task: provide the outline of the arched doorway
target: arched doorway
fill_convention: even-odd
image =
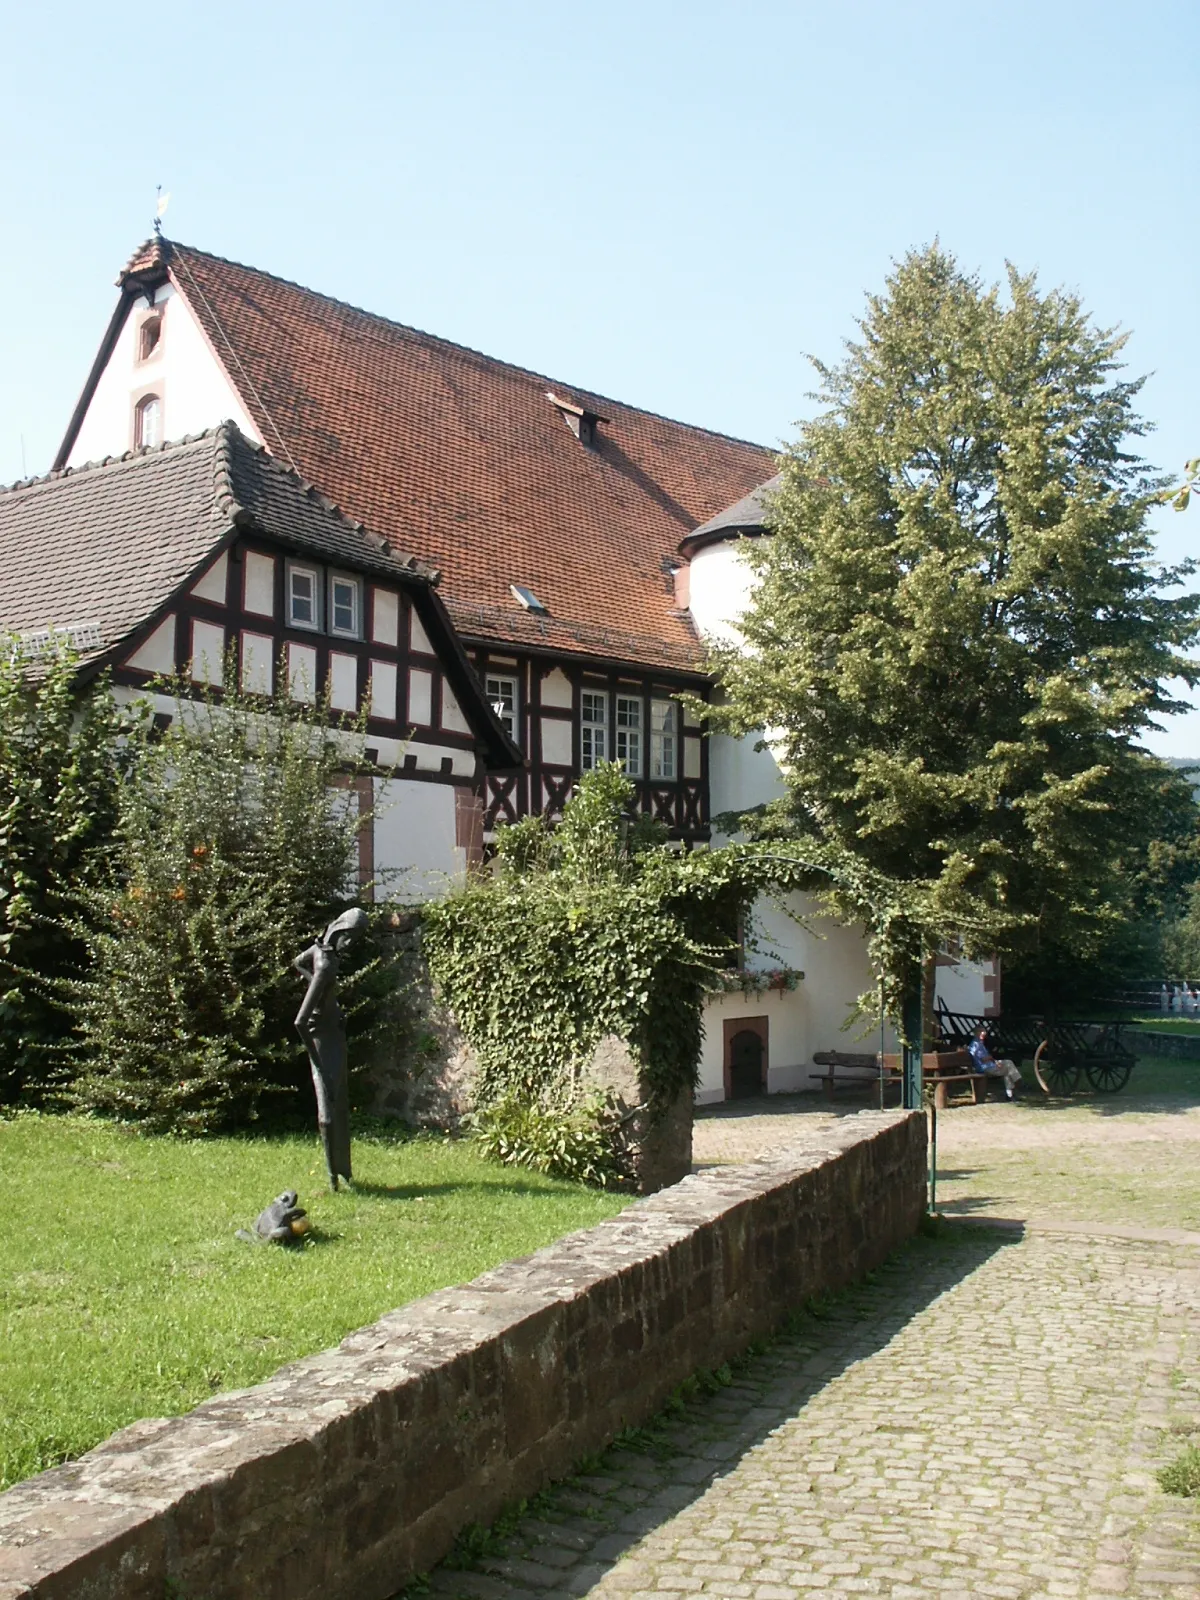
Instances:
[[[725,1089],[727,1099],[746,1098],[764,1093],[767,1086],[767,1018],[729,1018],[725,1023]]]

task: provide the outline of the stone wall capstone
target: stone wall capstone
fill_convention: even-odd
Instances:
[[[458,1531],[569,1472],[575,1462],[654,1413],[678,1383],[699,1369],[717,1366],[778,1325],[789,1311],[864,1274],[917,1229],[925,1204],[926,1154],[924,1113],[862,1112],[750,1164],[702,1172],[633,1205],[619,1216],[475,1279],[417,1301],[350,1335],[339,1347],[293,1364],[254,1389],[215,1396],[184,1417],[136,1423],[85,1456],[0,1494],[0,1600],[384,1600],[446,1553]]]

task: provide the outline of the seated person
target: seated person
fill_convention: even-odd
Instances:
[[[981,1027],[968,1046],[968,1050],[977,1071],[1001,1074],[1004,1076],[1006,1097],[1011,1101],[1014,1097],[1015,1087],[1022,1082],[1020,1071],[1010,1059],[997,1060],[988,1049],[986,1027]]]

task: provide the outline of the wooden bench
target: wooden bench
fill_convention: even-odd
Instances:
[[[825,1097],[832,1102],[837,1091],[855,1089],[876,1090],[880,1081],[878,1058],[875,1054],[826,1051],[813,1053],[813,1063],[828,1069],[823,1073],[809,1073],[809,1078],[820,1082]],[[897,1075],[887,1070],[885,1064],[883,1079],[886,1086],[898,1081]]]
[[[925,1091],[931,1091],[934,1107],[940,1110],[948,1107],[951,1086],[969,1085],[974,1104],[986,1102],[990,1081],[1004,1082],[999,1074],[982,1072],[975,1067],[969,1052],[965,1049],[950,1051],[925,1053],[921,1059]],[[901,1073],[902,1058],[898,1055],[883,1056],[885,1070]]]

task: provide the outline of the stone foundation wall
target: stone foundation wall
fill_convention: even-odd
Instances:
[[[216,1396],[185,1417],[137,1423],[76,1462],[36,1477],[0,1496],[0,1600],[383,1600],[446,1552],[458,1531],[565,1474],[579,1458],[652,1414],[680,1381],[737,1353],[810,1297],[858,1278],[916,1230],[924,1207],[926,1163],[924,1114],[863,1112],[750,1165],[712,1170],[635,1203],[623,1215],[383,1317],[330,1351],[296,1363],[252,1390]]]

